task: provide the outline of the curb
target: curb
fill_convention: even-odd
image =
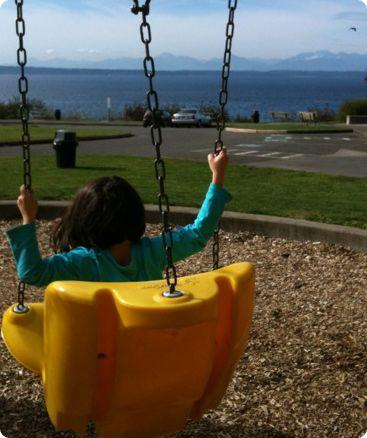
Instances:
[[[261,130],[246,128],[235,128],[227,127],[225,130],[228,132],[237,133],[256,134],[287,134],[287,130]]]
[[[259,134],[317,134],[333,134],[352,133],[355,131],[350,128],[342,129],[338,130],[328,129],[315,131],[311,130],[292,130],[294,129],[288,130],[263,130],[265,129],[260,130],[247,128],[235,128],[227,127],[225,131],[236,133]]]
[[[225,212],[221,221],[222,228],[226,231],[233,232],[248,232],[269,237],[276,237],[292,240],[321,242],[341,246],[348,247],[355,250],[367,252],[367,230],[336,225],[331,225],[308,221],[261,215],[256,215],[232,212]],[[66,201],[40,201],[38,217],[42,219],[54,219],[60,216],[65,208],[70,204]],[[170,210],[170,218],[172,222],[178,225],[184,225],[192,223],[197,214],[198,209],[187,207],[172,207]],[[0,219],[15,219],[20,217],[18,209],[15,201],[0,201]],[[161,216],[156,206],[150,204],[146,206],[146,219],[148,223],[161,223]]]
[[[78,138],[78,141],[94,141],[112,139],[125,138],[129,138],[133,136],[133,134],[129,133],[125,134],[108,135],[101,137],[97,137],[93,136],[89,137]],[[54,140],[55,139],[42,139],[44,140],[39,140],[31,141],[31,145],[46,144],[52,144]],[[10,141],[8,142],[0,142],[0,147],[13,146],[21,146],[21,143],[18,141]]]

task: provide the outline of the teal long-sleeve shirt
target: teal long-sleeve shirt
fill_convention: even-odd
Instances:
[[[25,283],[41,287],[58,280],[94,281],[99,282],[123,282],[157,280],[162,278],[162,272],[166,265],[166,256],[161,236],[151,238],[145,237],[131,247],[132,254],[131,261],[128,265],[124,266],[118,264],[108,249],[78,247],[68,252],[58,254],[45,258],[41,257],[37,240],[35,223],[14,227],[6,232],[17,266],[18,275]],[[225,204],[230,201],[231,197],[227,191],[211,183],[204,201],[194,223],[173,231],[173,258],[175,262],[187,258],[203,249],[212,235],[223,212]]]

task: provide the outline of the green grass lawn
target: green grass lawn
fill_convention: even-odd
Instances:
[[[339,177],[319,174],[273,169],[259,169],[236,165],[230,165],[225,185],[234,197],[226,209],[232,211],[288,217],[358,227],[367,229],[367,211],[366,207],[367,191],[367,178]],[[33,185],[39,199],[57,200],[70,199],[78,187],[90,179],[105,175],[121,175],[133,184],[141,195],[145,203],[155,203],[157,188],[153,164],[153,159],[117,156],[77,156],[77,169],[56,169],[55,157],[36,156],[32,160]],[[191,206],[199,207],[210,180],[210,174],[206,163],[180,160],[166,160],[167,168],[167,191],[172,205]],[[0,199],[16,199],[22,179],[22,158],[5,157],[0,159],[0,172],[1,178]]]
[[[34,142],[42,140],[53,140],[55,136],[55,131],[58,129],[69,129],[76,132],[79,139],[82,139],[86,137],[90,137],[103,138],[110,135],[120,135],[127,134],[128,132],[119,128],[103,127],[80,127],[72,126],[74,127],[63,126],[49,127],[33,125],[30,125],[30,131],[31,141]],[[11,142],[20,141],[22,133],[21,125],[0,125],[0,142]]]
[[[228,127],[232,127],[245,129],[268,130],[283,130],[291,132],[299,132],[297,131],[306,132],[304,131],[313,132],[326,131],[333,132],[337,132],[354,131],[348,127],[339,126],[332,123],[317,123],[316,125],[312,124],[299,123],[295,122],[291,123],[261,123],[257,124],[249,123],[228,123]]]

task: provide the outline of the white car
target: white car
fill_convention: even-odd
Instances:
[[[198,127],[203,126],[210,126],[212,121],[210,117],[202,113],[196,109],[182,109],[177,113],[173,114],[171,121],[173,126],[188,125],[193,125]]]

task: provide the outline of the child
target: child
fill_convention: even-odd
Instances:
[[[43,286],[57,280],[116,282],[156,280],[161,278],[166,262],[166,254],[160,236],[152,238],[143,237],[145,230],[145,218],[144,207],[138,193],[121,177],[101,177],[86,184],[77,194],[74,200],[54,230],[53,239],[56,255],[42,259],[39,250],[36,235],[35,220],[38,207],[34,193],[22,186],[17,203],[23,218],[23,225],[8,230],[7,234],[17,265],[18,274],[22,281],[37,286]],[[207,159],[212,173],[212,181],[200,211],[194,223],[172,232],[173,238],[173,261],[181,260],[203,249],[213,233],[222,214],[225,205],[232,197],[222,188],[228,160],[225,147],[217,156],[210,154]]]

